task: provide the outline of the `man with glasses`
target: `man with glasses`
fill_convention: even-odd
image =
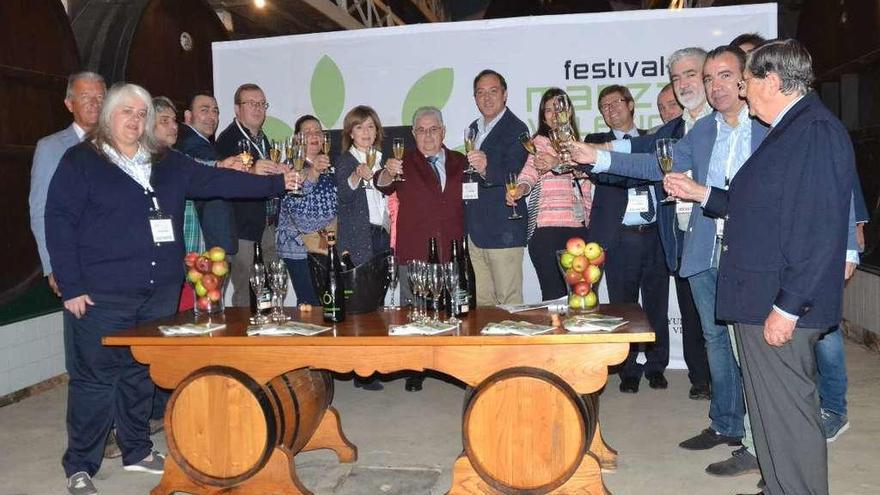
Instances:
[[[629,355],[619,370],[621,393],[637,393],[643,371],[653,389],[666,389],[668,384],[663,374],[668,363],[668,271],[657,228],[658,199],[662,199],[662,191],[657,184],[607,181],[602,177],[591,176],[596,185],[590,223],[590,240],[597,242],[607,250],[606,278],[610,303],[637,303],[641,290],[643,305],[656,336],[656,342],[645,347],[646,362],[644,367],[636,362],[641,345],[633,344]],[[609,131],[589,134],[583,139],[587,143],[604,143],[619,139],[630,139],[647,133],[634,125],[634,100],[628,88],[620,85],[611,85],[600,91],[598,105]]]
[[[261,243],[263,259],[267,265],[277,260],[275,245],[275,229],[279,203],[278,198],[268,198],[264,200],[231,200],[233,219],[233,238],[237,240],[237,253],[229,258],[233,290],[232,301],[233,306],[249,306],[249,268],[253,261],[255,243]],[[219,136],[216,144],[218,155],[224,158],[240,154],[243,150],[239,148],[239,143],[244,142],[254,161],[253,172],[259,175],[279,174],[283,172],[281,166],[269,160],[270,142],[262,130],[269,104],[262,89],[255,84],[249,83],[238,87],[234,95],[234,106],[235,118]]]
[[[462,191],[462,197],[465,201],[465,225],[470,244],[469,250],[475,274],[477,305],[522,304],[522,263],[526,238],[526,215],[514,220],[508,219],[511,211],[506,202],[505,182],[511,174],[518,175],[526,160],[527,154],[518,137],[529,129],[507,106],[507,83],[502,75],[487,68],[475,77],[473,86],[475,102],[482,116],[468,126],[476,133],[475,149],[467,154],[468,163],[476,170],[476,174],[469,174]],[[517,208],[524,212],[524,200],[519,200]]]

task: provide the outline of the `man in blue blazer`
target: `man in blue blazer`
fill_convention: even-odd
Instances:
[[[29,198],[31,229],[35,238],[44,274],[48,279],[48,283],[57,296],[61,295],[54,278],[48,251],[46,245],[44,214],[49,184],[56,170],[62,155],[71,147],[81,142],[97,123],[106,89],[103,78],[94,72],[78,72],[69,77],[64,104],[73,115],[74,121],[69,127],[41,139],[37,142],[32,166]]]
[[[757,48],[749,54],[741,87],[753,115],[770,126],[769,134],[729,184],[729,189],[702,186],[677,173],[666,178],[666,188],[675,196],[702,202],[705,214],[724,221],[718,277],[717,317],[734,323],[757,454],[766,486],[763,494],[828,494],[826,441],[820,420],[814,344],[840,321],[844,278],[843,270],[852,211],[852,193],[856,178],[854,152],[846,129],[809,89],[813,79],[810,54],[795,40],[775,40]]]
[[[522,218],[514,220],[507,219],[513,211],[506,205],[505,184],[510,174],[519,175],[528,155],[519,141],[519,135],[529,132],[527,126],[506,107],[507,95],[507,83],[502,75],[490,69],[479,72],[474,81],[474,99],[482,116],[469,125],[476,135],[476,149],[467,154],[469,164],[478,172],[467,177],[463,186],[463,198],[465,202],[465,228],[470,240],[470,254],[475,273],[477,305],[522,304],[522,262],[526,240],[527,215],[525,209],[525,201],[521,199],[516,207]]]

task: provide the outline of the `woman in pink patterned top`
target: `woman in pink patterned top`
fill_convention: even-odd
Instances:
[[[586,239],[591,207],[591,184],[587,178],[576,177],[572,172],[556,174],[550,170],[558,161],[548,136],[557,125],[556,114],[553,103],[557,97],[565,98],[571,111],[571,123],[575,141],[580,139],[573,107],[567,94],[559,88],[550,88],[543,94],[539,107],[539,127],[533,138],[537,153],[529,156],[518,178],[518,186],[514,194],[508,193],[508,205],[528,194],[529,226],[528,251],[539,280],[543,300],[559,298],[568,292],[557,262],[556,251],[564,248],[568,239],[577,236]]]

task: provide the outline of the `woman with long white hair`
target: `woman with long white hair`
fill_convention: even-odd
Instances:
[[[153,133],[155,114],[148,91],[134,84],[122,84],[112,87],[106,97],[94,135],[65,153],[49,186],[45,215],[48,248],[64,303],[66,363],[70,379],[67,416],[68,446],[62,461],[68,480],[68,492],[74,495],[97,493],[91,478],[99,469],[107,431],[115,425],[125,471],[163,473],[165,457],[153,450],[148,424],[154,388],[146,367],[135,361],[128,347],[102,347],[101,338],[144,322],[175,313],[184,275],[183,225],[185,198],[252,198],[279,195],[294,184],[294,175],[260,176],[200,165],[180,153],[158,145]]]

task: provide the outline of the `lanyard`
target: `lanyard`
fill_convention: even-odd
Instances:
[[[251,137],[241,125],[239,121],[236,118],[235,122],[242,135],[243,135],[255,149],[259,153],[261,160],[266,158],[265,144],[261,139],[259,144],[251,138]]]

